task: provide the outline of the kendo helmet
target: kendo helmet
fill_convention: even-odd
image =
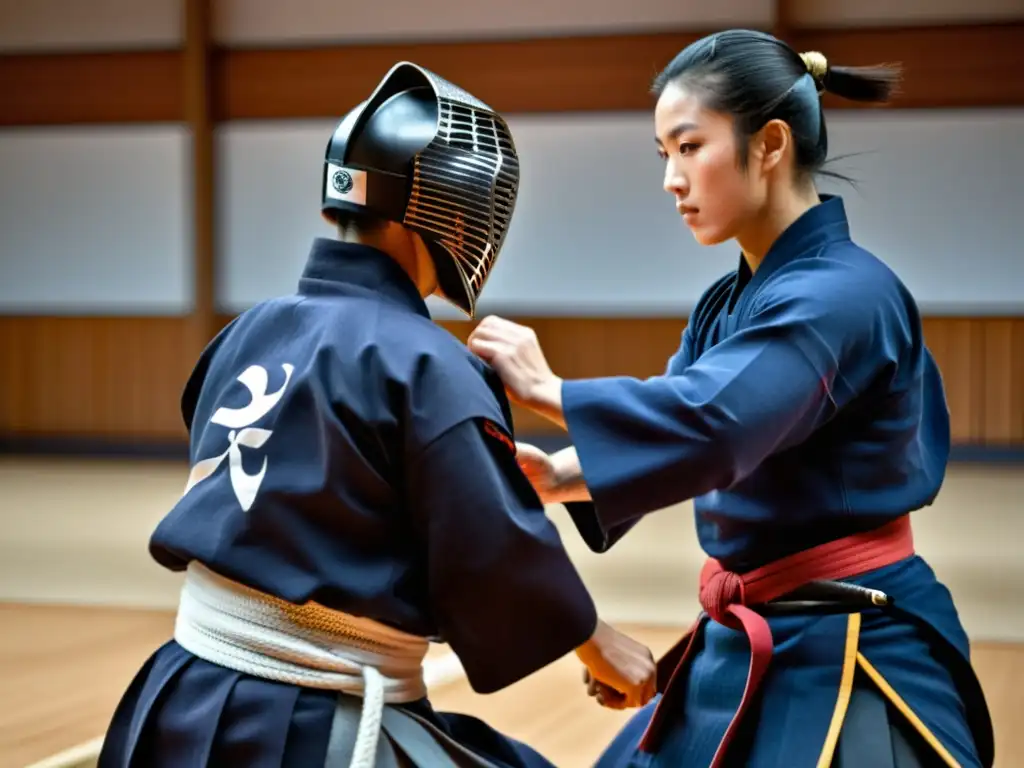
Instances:
[[[444,298],[473,318],[478,299],[505,240],[517,198],[520,175],[519,159],[511,132],[504,119],[480,100],[425,68],[409,62],[399,62],[386,75],[368,99],[340,120],[327,146],[322,181],[322,215],[329,221],[337,224],[340,214],[396,222],[421,235],[431,255]]]

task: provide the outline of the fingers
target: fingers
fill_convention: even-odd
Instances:
[[[490,316],[481,320],[477,325],[470,333],[468,338],[471,346],[474,341],[492,341],[503,338],[507,335],[500,332],[505,327],[500,319]]]
[[[506,345],[494,340],[490,340],[483,337],[472,337],[471,335],[467,345],[471,351],[485,361],[489,362],[499,355]]]
[[[657,676],[656,673],[651,675],[649,682],[644,692],[644,699],[641,706],[645,705],[656,697],[658,692],[657,689]]]
[[[595,697],[598,704],[603,707],[610,709],[621,710],[633,706],[628,703],[627,697],[608,687],[602,685]]]
[[[534,476],[541,478],[552,471],[550,457],[542,451],[530,445],[516,442],[516,455],[517,461],[522,470],[530,476]]]
[[[626,695],[603,683],[592,677],[589,670],[584,667],[583,672],[583,680],[586,685],[588,695],[596,700],[599,705],[606,708],[615,709],[622,709],[626,708],[628,699]]]
[[[471,336],[466,344],[471,352],[486,362],[494,365],[502,361],[507,361],[516,356],[516,345],[498,337],[489,338],[484,336],[476,337]]]
[[[529,330],[527,327],[501,317],[496,315],[488,315],[480,320],[474,329],[472,333],[493,333],[508,332],[518,330]]]
[[[598,704],[606,708],[619,710],[629,708],[639,708],[647,704],[656,695],[656,676],[652,674],[641,676],[634,682],[623,679],[616,680],[614,684],[607,683],[597,679],[585,666],[583,672],[583,681],[586,687],[588,696],[594,698]]]
[[[644,706],[657,695],[657,664],[649,649],[645,649],[647,653],[647,657],[645,661],[645,676],[643,682],[639,690],[639,701],[638,706]]]
[[[656,679],[656,674],[651,674],[639,684],[632,686],[627,697],[628,701],[628,706],[632,708],[639,708],[644,706],[654,698],[657,694]]]
[[[516,441],[517,454],[530,459],[535,459],[541,461],[546,461],[549,457],[547,453],[539,448],[529,443]]]
[[[521,340],[536,338],[536,334],[532,328],[495,316],[489,316],[482,319],[472,331],[469,336],[469,341],[503,341],[514,345]]]

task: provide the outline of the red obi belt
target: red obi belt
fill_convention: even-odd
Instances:
[[[700,602],[708,617],[716,622],[746,632],[751,648],[750,664],[744,692],[736,712],[720,743],[710,768],[721,768],[729,744],[734,737],[772,659],[774,647],[773,637],[767,619],[748,606],[763,604],[789,596],[815,581],[834,581],[852,577],[895,563],[914,555],[914,548],[909,516],[903,516],[881,528],[840,539],[791,555],[744,574],[728,572],[715,559],[709,559],[702,570],[700,582]],[[666,714],[674,709],[685,694],[683,678],[696,646],[695,640],[706,619],[702,616],[697,623],[659,662],[659,677],[671,666],[672,670],[667,680],[659,679],[662,696],[640,744],[640,750],[647,753],[656,752],[665,727]],[[850,585],[869,596],[864,605],[870,605],[872,595],[884,605],[884,595]]]

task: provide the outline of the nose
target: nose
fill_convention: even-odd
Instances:
[[[676,197],[685,197],[687,192],[688,183],[684,175],[672,158],[666,160],[665,174],[663,181],[663,186],[666,192]]]

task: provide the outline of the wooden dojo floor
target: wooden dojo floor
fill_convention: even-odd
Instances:
[[[143,659],[173,631],[173,613],[166,611],[0,604],[0,768],[21,768],[100,737],[121,694]],[[561,768],[587,768],[632,712],[604,710],[587,697],[580,682],[580,665],[572,654],[500,693],[484,696],[473,693],[464,679],[439,687],[431,693],[437,709],[475,714],[495,727],[534,746]],[[1024,734],[1018,725],[1024,702],[1024,647],[1008,644],[978,644],[975,659],[996,720],[998,768],[1024,765]],[[673,628],[646,628],[627,625],[623,628],[658,654],[670,645],[680,630]]]
[[[180,581],[154,565],[145,547],[153,527],[180,495],[185,468],[177,463],[0,459],[0,768],[22,768],[101,737],[118,699],[145,658],[171,635]],[[1018,502],[1024,495],[1024,471],[961,466],[953,471],[937,503],[915,519],[915,541],[953,592],[973,642],[974,659],[995,720],[998,768],[1024,767],[1024,597],[1024,566],[1017,541],[1024,533]],[[653,515],[605,556],[587,552],[559,507],[550,513],[603,613],[659,655],[696,613],[694,587],[702,558],[694,538],[691,509],[683,508]],[[604,710],[585,695],[576,656],[570,655],[512,687],[487,697],[474,694],[463,679],[434,688],[431,695],[437,709],[470,713],[541,751],[560,768],[588,768],[631,713]],[[83,768],[87,762],[59,766]]]

